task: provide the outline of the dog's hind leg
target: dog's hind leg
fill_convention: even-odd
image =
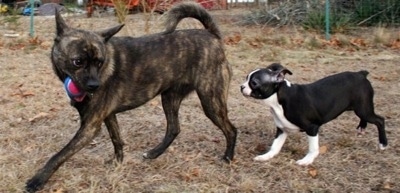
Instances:
[[[236,140],[237,134],[237,130],[230,121],[228,117],[228,112],[227,108],[226,99],[227,93],[221,93],[223,89],[218,85],[207,87],[209,88],[215,88],[215,90],[211,90],[205,91],[198,89],[197,93],[199,97],[204,111],[206,116],[222,131],[226,139],[226,150],[223,159],[228,162],[231,162],[233,159]],[[228,92],[227,91],[222,92]]]
[[[382,151],[383,150],[387,147],[388,144],[386,136],[385,127],[385,123],[384,118],[380,116],[375,114],[376,113],[371,113],[373,114],[370,114],[366,117],[363,118],[368,122],[376,125],[378,130],[379,143],[379,147]]]
[[[372,101],[368,102],[370,103],[363,103],[369,105],[364,105],[355,109],[354,111],[357,116],[363,121],[364,120],[369,123],[374,124],[377,126],[379,139],[379,149],[384,150],[388,144],[386,136],[385,127],[385,122],[384,118],[376,114],[375,114]]]
[[[143,154],[143,157],[149,159],[154,159],[161,155],[169,146],[180,132],[180,126],[178,116],[180,106],[182,101],[187,94],[193,90],[188,87],[182,86],[178,86],[180,87],[171,88],[168,90],[163,92],[161,95],[163,109],[167,120],[167,127],[165,136],[162,142],[154,148]]]
[[[27,192],[34,192],[42,188],[44,185],[52,175],[63,163],[80,150],[92,141],[92,140],[97,134],[100,130],[102,121],[95,118],[89,118],[86,120],[94,120],[94,122],[88,123],[82,123],[80,128],[72,139],[62,150],[57,153],[52,157],[50,159],[45,165],[42,169],[38,170],[34,176],[29,180],[27,182],[25,187]]]
[[[376,125],[378,129],[379,143],[379,148],[382,150],[386,149],[386,148],[388,144],[386,136],[385,126],[385,122],[383,117],[380,116],[375,114],[374,116],[368,119],[367,120],[371,123]]]
[[[117,118],[115,114],[112,114],[105,119],[104,122],[109,133],[114,149],[116,159],[118,162],[122,162],[123,160],[124,155],[123,154],[123,147],[124,143],[120,136],[119,126],[118,123]]]

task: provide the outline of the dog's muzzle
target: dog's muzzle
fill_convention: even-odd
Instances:
[[[247,88],[245,85],[241,85],[240,88],[241,92],[244,96],[249,97],[251,93],[251,89]]]
[[[89,80],[86,84],[86,86],[87,92],[92,93],[97,90],[100,85],[100,82],[98,80],[94,80],[93,79]]]

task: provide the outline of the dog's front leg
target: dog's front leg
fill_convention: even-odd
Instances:
[[[118,162],[122,162],[123,160],[124,155],[123,154],[123,147],[124,143],[120,136],[119,127],[116,115],[114,114],[112,114],[105,119],[104,122],[108,131],[114,147],[115,156]]]
[[[143,154],[143,157],[147,159],[154,159],[164,153],[165,151],[178,135],[180,132],[180,128],[178,116],[180,105],[183,99],[189,91],[181,90],[183,91],[178,92],[178,90],[171,89],[161,94],[162,104],[167,121],[167,129],[163,141],[154,148]]]
[[[100,122],[96,124],[81,124],[81,126],[73,138],[62,150],[57,153],[52,157],[50,159],[45,165],[42,169],[38,170],[36,173],[31,179],[27,181],[26,186],[26,192],[35,192],[43,187],[44,185],[52,175],[63,163],[80,150],[88,144],[89,144],[94,137],[99,131],[101,127],[100,128]]]
[[[305,157],[300,160],[299,160],[295,162],[299,165],[307,166],[305,165],[310,165],[319,154],[319,143],[318,134],[317,134],[314,136],[309,135],[309,133],[307,133],[308,136],[309,148],[308,152]]]
[[[279,128],[277,128],[277,130],[275,138],[273,142],[269,151],[269,152],[266,153],[262,155],[257,156],[253,159],[256,161],[266,161],[270,159],[279,153],[286,139],[288,134],[285,132],[284,132]]]

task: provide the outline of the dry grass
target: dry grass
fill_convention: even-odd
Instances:
[[[138,109],[122,113],[118,117],[125,142],[125,161],[121,164],[112,163],[113,148],[105,130],[88,146],[68,160],[52,177],[42,192],[93,192],[97,193],[120,192],[400,192],[400,140],[399,121],[400,83],[399,50],[384,46],[374,46],[375,31],[366,28],[354,35],[340,35],[333,41],[327,42],[319,35],[292,28],[271,29],[239,26],[232,23],[233,13],[242,11],[212,11],[217,18],[226,37],[227,56],[232,65],[234,75],[231,86],[229,102],[230,118],[239,130],[235,161],[229,165],[219,160],[225,148],[224,135],[203,115],[197,96],[193,94],[183,102],[180,113],[182,132],[167,151],[156,160],[143,160],[141,156],[143,152],[155,146],[162,139],[166,124],[159,97]],[[37,40],[27,37],[29,18],[23,18],[16,32],[23,35],[17,39],[0,36],[0,103],[1,107],[0,120],[0,192],[21,192],[27,179],[70,140],[79,126],[78,115],[69,104],[61,84],[52,73],[49,57],[54,31],[54,21],[53,17],[37,17],[35,21]],[[369,77],[376,91],[375,103],[377,113],[385,116],[389,146],[386,151],[378,151],[377,146],[377,133],[374,126],[368,125],[367,135],[356,137],[357,117],[348,111],[335,120],[323,126],[319,143],[325,150],[310,167],[295,166],[295,160],[302,158],[308,149],[305,134],[295,134],[289,137],[281,153],[270,161],[264,163],[254,162],[252,158],[263,151],[271,144],[275,129],[269,111],[261,102],[244,98],[239,91],[239,86],[249,71],[264,66],[279,60],[295,74],[288,79],[296,83],[306,83],[340,71],[365,69],[370,71]],[[73,26],[88,29],[103,29],[117,24],[112,16],[88,19],[83,16],[73,16],[66,21]],[[129,34],[135,36],[144,35],[145,24],[142,13],[127,16],[126,23],[130,32],[123,31],[119,35]],[[151,32],[162,31],[160,16],[153,16],[151,22]],[[182,27],[198,27],[194,20],[185,20]],[[356,44],[355,38],[363,39],[366,45]],[[384,31],[399,38],[398,31]],[[7,28],[2,26],[0,33],[9,33]],[[339,42],[351,42],[344,44],[336,44]]]

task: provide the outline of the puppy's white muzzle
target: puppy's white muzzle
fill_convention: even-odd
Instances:
[[[243,84],[240,86],[240,87],[242,94],[247,97],[248,96],[250,96],[252,91],[248,85],[247,82]]]

